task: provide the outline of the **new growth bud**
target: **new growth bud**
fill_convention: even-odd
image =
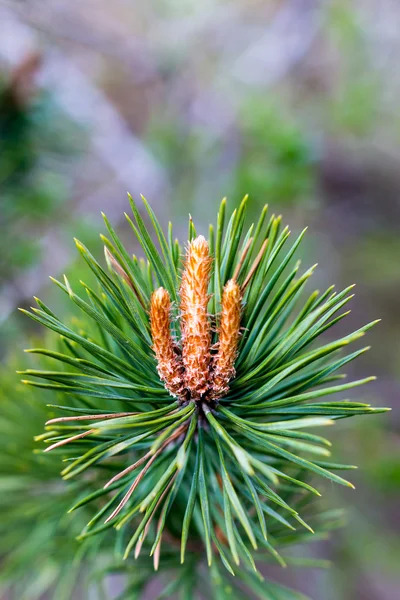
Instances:
[[[182,392],[182,365],[179,356],[176,354],[170,328],[170,321],[171,303],[168,291],[161,287],[151,295],[150,318],[153,347],[158,363],[157,367],[159,375],[172,395],[177,396]]]
[[[211,395],[212,398],[217,399],[227,393],[229,388],[228,383],[235,375],[234,365],[237,355],[237,351],[240,333],[241,305],[241,294],[240,287],[235,280],[231,279],[226,284],[223,291],[222,300],[222,309],[218,331],[219,335],[218,352],[213,361],[214,367]]]
[[[180,288],[181,306],[182,357],[185,370],[185,385],[190,392],[192,398],[198,399],[207,391],[209,383],[209,370],[211,358],[210,350],[211,342],[210,324],[207,311],[207,307],[209,299],[208,292],[212,260],[210,256],[208,243],[203,236],[199,236],[189,244]]]

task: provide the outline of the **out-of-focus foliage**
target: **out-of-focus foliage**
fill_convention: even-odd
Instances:
[[[349,3],[340,0],[332,3],[327,12],[326,29],[327,35],[334,48],[340,48],[341,59],[331,97],[328,100],[327,105],[329,112],[328,117],[332,123],[331,128],[346,135],[364,136],[374,130],[379,114],[380,95],[379,91],[379,74],[369,69],[370,56],[364,31]]]
[[[68,172],[67,166],[83,143],[83,137],[79,135],[75,126],[57,107],[48,93],[37,91],[35,82],[41,61],[40,56],[34,54],[25,58],[17,68],[9,74],[3,76],[0,82],[0,186],[1,204],[0,227],[0,284],[14,272],[34,264],[40,258],[39,249],[40,238],[44,230],[60,212],[66,216],[67,211],[63,204],[67,201],[69,184],[66,177]]]
[[[84,553],[80,551],[75,537],[79,532],[79,519],[74,519],[67,513],[77,490],[58,480],[60,461],[57,456],[47,457],[39,452],[34,438],[40,430],[41,425],[48,412],[43,396],[21,384],[15,374],[15,362],[11,361],[1,370],[0,379],[0,556],[1,563],[0,592],[8,593],[7,598],[33,600],[42,598],[45,591],[53,589],[56,598],[64,599],[71,598],[79,577],[84,573],[81,563]]]
[[[314,193],[315,173],[313,162],[313,150],[311,140],[307,140],[305,133],[288,115],[282,114],[277,105],[267,102],[264,97],[256,96],[243,106],[240,113],[240,128],[239,132],[241,140],[240,157],[234,175],[232,194],[237,190],[247,190],[251,196],[266,198],[273,204],[277,203],[281,206],[312,201]]]
[[[178,115],[168,121],[154,121],[151,125],[148,134],[148,141],[155,153],[169,169],[172,180],[177,182],[177,188],[174,192],[175,203],[179,206],[192,197],[194,188],[203,187],[204,165],[215,160],[214,168],[218,171],[218,163],[221,163],[222,178],[216,172],[216,178],[208,183],[213,188],[216,196],[222,181],[226,180],[225,192],[230,196],[236,197],[238,190],[243,190],[253,198],[265,198],[274,205],[285,206],[313,202],[316,175],[314,160],[315,148],[298,124],[286,114],[274,103],[265,99],[262,94],[254,94],[240,107],[237,117],[236,130],[232,135],[232,146],[225,147],[222,140],[215,139],[212,131],[204,130],[200,127],[190,128],[179,121]],[[226,170],[225,161],[232,162],[233,169],[222,175]]]

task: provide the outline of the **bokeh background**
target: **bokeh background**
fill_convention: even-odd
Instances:
[[[308,593],[316,600],[394,600],[400,597],[399,485],[400,481],[400,374],[400,76],[398,66],[400,51],[400,6],[397,0],[160,0],[81,0],[17,0],[0,2],[0,355],[5,370],[33,337],[42,335],[16,309],[30,304],[33,294],[57,304],[58,315],[70,309],[48,284],[48,275],[67,273],[73,282],[84,276],[72,238],[82,239],[99,257],[102,250],[97,231],[103,231],[100,212],[105,211],[133,251],[134,243],[125,227],[126,191],[147,197],[165,225],[172,218],[184,236],[188,212],[194,217],[199,231],[213,218],[220,199],[226,195],[231,206],[248,193],[253,215],[267,202],[295,230],[310,225],[302,253],[306,264],[320,263],[313,281],[317,287],[357,285],[351,316],[343,326],[347,331],[380,316],[383,321],[367,335],[373,349],[352,368],[355,376],[377,375],[379,380],[357,396],[393,409],[391,413],[348,421],[336,434],[337,460],[362,465],[353,477],[356,492],[331,488],[329,503],[347,507],[348,526],[335,532],[330,542],[317,545],[315,553],[334,562],[332,570],[273,572],[275,577]]]

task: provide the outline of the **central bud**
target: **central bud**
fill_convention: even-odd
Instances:
[[[199,236],[189,244],[187,252],[185,266],[182,276],[180,291],[181,302],[180,307],[180,318],[182,341],[182,360],[184,368],[184,376],[185,386],[190,392],[191,398],[197,400],[203,397],[209,389],[210,379],[211,353],[211,329],[207,309],[209,299],[208,290],[212,264],[208,243],[203,236]]]

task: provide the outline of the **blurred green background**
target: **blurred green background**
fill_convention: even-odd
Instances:
[[[272,572],[277,578],[300,589],[316,600],[394,600],[400,596],[399,561],[400,417],[397,400],[400,388],[400,134],[398,57],[400,49],[400,5],[394,0],[185,0],[129,1],[84,0],[76,4],[64,0],[0,2],[0,356],[8,372],[32,336],[41,335],[15,309],[30,304],[33,295],[41,296],[62,315],[70,309],[48,284],[48,276],[67,272],[72,281],[83,277],[82,266],[76,262],[73,235],[81,239],[100,255],[101,210],[118,226],[131,250],[135,244],[125,229],[123,213],[127,208],[126,191],[146,196],[164,224],[173,219],[183,237],[188,212],[192,215],[199,231],[212,220],[221,197],[227,196],[231,206],[249,193],[250,211],[255,215],[266,202],[295,230],[310,225],[302,255],[306,264],[320,263],[313,281],[316,287],[357,285],[352,314],[344,326],[348,331],[381,316],[382,322],[367,335],[373,350],[353,367],[355,376],[378,375],[378,380],[363,395],[369,402],[394,408],[390,414],[349,422],[336,433],[336,459],[362,466],[353,478],[356,492],[332,488],[331,506],[348,506],[349,527],[337,531],[330,542],[315,547],[314,552],[336,564],[330,571]],[[7,455],[0,450],[0,475],[7,473]],[[6,394],[14,382],[1,386],[1,393]]]

